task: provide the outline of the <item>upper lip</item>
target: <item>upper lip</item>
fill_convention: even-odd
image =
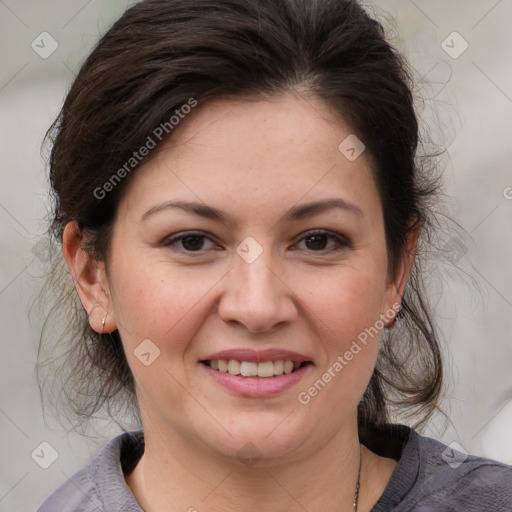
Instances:
[[[310,358],[297,352],[281,349],[273,349],[257,350],[240,348],[238,349],[230,349],[214,353],[200,360],[217,360],[221,359],[226,360],[233,360],[253,362],[257,362],[276,361],[280,360],[298,362],[306,362],[310,361]]]

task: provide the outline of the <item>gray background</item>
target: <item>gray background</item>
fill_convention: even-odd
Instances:
[[[427,100],[418,104],[420,114],[434,141],[447,147],[445,179],[447,199],[453,215],[469,235],[454,235],[441,246],[442,258],[432,271],[430,285],[435,294],[449,376],[444,405],[449,422],[433,421],[426,432],[448,444],[455,442],[469,452],[512,463],[512,442],[509,435],[512,423],[512,275],[511,268],[512,174],[511,170],[512,98],[511,34],[512,0],[389,0],[367,3],[380,16],[396,17],[395,43],[405,51],[416,70],[419,94]],[[0,511],[33,511],[46,495],[89,460],[92,454],[118,430],[105,422],[98,422],[95,438],[66,432],[51,418],[44,419],[34,372],[40,324],[28,320],[29,301],[40,283],[37,261],[43,257],[40,245],[33,248],[44,229],[47,190],[44,162],[39,153],[44,133],[57,114],[73,75],[100,35],[126,9],[126,1],[98,0],[0,0],[0,38],[1,42],[0,103],[1,184],[0,193],[0,327],[2,332],[0,370]],[[49,58],[43,60],[30,46],[44,30],[58,42],[58,48]],[[51,444],[59,456],[45,471],[30,456],[43,440]],[[454,59],[442,49],[445,38],[453,53],[462,48],[462,41],[449,35],[456,30],[470,46],[463,54]]]

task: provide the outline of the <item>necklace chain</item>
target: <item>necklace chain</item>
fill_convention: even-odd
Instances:
[[[357,512],[358,510],[358,506],[360,487],[361,472],[362,464],[362,449],[360,444],[360,457],[359,464],[358,477],[355,492],[353,504],[353,512]]]

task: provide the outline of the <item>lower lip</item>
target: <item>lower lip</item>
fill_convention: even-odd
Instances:
[[[199,363],[215,381],[230,391],[241,396],[258,398],[275,396],[291,388],[301,380],[309,368],[310,364],[305,365],[291,373],[272,377],[246,377],[238,376],[212,369],[203,363]]]

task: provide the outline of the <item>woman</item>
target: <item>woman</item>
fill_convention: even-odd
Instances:
[[[423,293],[418,246],[428,240],[438,179],[416,156],[418,129],[407,66],[385,39],[381,27],[354,0],[146,0],[129,9],[101,40],[78,74],[52,132],[51,181],[56,201],[52,232],[60,242],[79,300],[70,355],[71,378],[65,391],[81,399],[79,412],[86,415],[133,401],[143,429],[114,438],[87,466],[48,498],[38,511],[215,511],[219,510],[326,511],[499,511],[512,510],[512,467],[460,453],[391,420],[391,412],[414,414],[420,427],[437,407],[442,381],[442,365],[436,332]]]

